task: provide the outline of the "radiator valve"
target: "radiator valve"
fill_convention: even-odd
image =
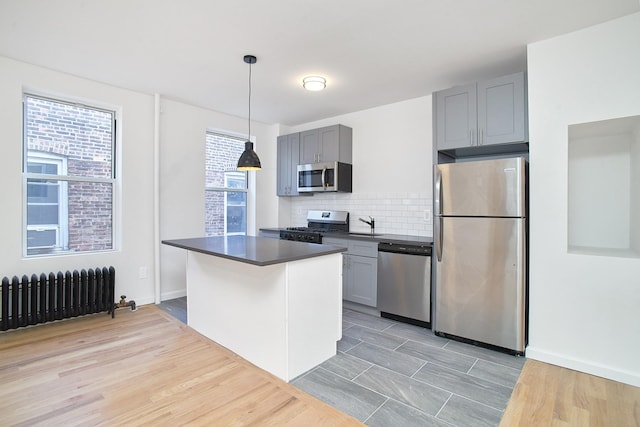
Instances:
[[[121,298],[119,302],[116,306],[115,308],[124,307],[131,307],[131,311],[135,311],[136,309],[136,304],[134,300],[126,301],[126,295],[121,295]]]

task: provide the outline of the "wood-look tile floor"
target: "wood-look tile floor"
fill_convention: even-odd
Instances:
[[[95,426],[162,426],[191,425],[216,426],[273,425],[311,426],[316,425],[338,426],[361,425],[358,421],[258,368],[198,333],[153,305],[141,306],[137,311],[118,310],[115,319],[104,313],[0,333],[0,426]]]
[[[499,424],[514,386],[517,381],[525,359],[461,343],[436,336],[428,329],[344,309],[343,316],[343,337],[338,346],[338,355],[292,381],[294,385],[371,426],[495,426]]]

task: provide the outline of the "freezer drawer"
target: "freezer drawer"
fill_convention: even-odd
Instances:
[[[525,247],[525,219],[517,218],[439,218],[441,229],[436,238],[435,303],[433,330],[439,332],[497,346],[520,353],[524,351],[525,341]]]

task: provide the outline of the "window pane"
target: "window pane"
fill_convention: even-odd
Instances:
[[[225,188],[228,184],[227,175],[233,176],[233,188],[247,188],[246,183],[246,172],[237,171],[236,169],[238,160],[244,150],[245,140],[240,138],[211,133],[206,133],[206,168],[205,172],[206,178],[206,186],[210,187]]]
[[[74,105],[36,97],[25,96],[25,139],[28,150],[35,152],[46,153],[63,157],[68,161],[66,171],[54,170],[38,162],[34,164],[27,160],[27,172],[34,173],[53,173],[74,176],[112,178],[114,129],[113,124],[113,113],[78,105]]]
[[[205,232],[207,236],[222,236],[225,234],[224,223],[224,192],[218,191],[205,191]]]
[[[90,251],[113,249],[112,234],[113,236],[112,197],[113,190],[111,183],[78,182],[69,182],[68,197],[68,246],[70,251]]]
[[[54,181],[42,180],[28,179],[27,184],[27,199],[29,204],[38,203],[52,203],[59,204],[59,181]]]
[[[239,233],[243,234],[246,233],[246,208],[243,206],[227,206],[227,233]]]
[[[57,245],[57,229],[44,229],[40,230],[28,230],[27,235],[27,243],[29,248],[34,250],[33,252],[40,253],[44,252],[41,250],[35,252],[35,249],[40,248],[55,248]]]
[[[59,225],[59,212],[58,205],[56,204],[54,205],[28,205],[27,212],[27,222],[28,226],[39,225]]]

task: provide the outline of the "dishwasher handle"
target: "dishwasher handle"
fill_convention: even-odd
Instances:
[[[432,245],[410,245],[398,243],[393,243],[381,242],[378,246],[378,252],[394,253],[401,254],[411,255],[426,256],[431,256],[432,252]]]

